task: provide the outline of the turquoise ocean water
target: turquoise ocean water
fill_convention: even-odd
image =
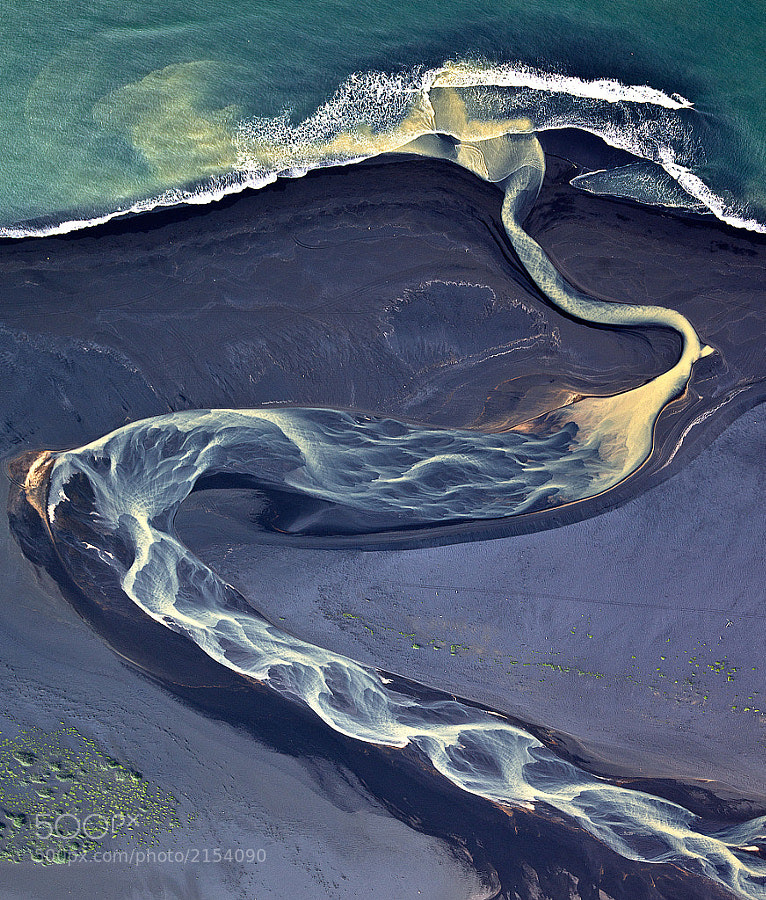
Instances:
[[[735,225],[763,230],[766,219],[766,114],[762,98],[766,8],[759,2],[698,0],[670,4],[664,0],[574,0],[566,4],[552,0],[443,0],[439,2],[293,2],[170,0],[156,4],[140,0],[4,0],[2,22],[4,104],[0,124],[0,227],[6,236],[39,232],[161,202],[203,201],[226,190],[376,153],[445,63],[461,64],[446,80],[470,91],[478,118],[527,116],[537,128],[571,125],[591,130],[651,161],[655,165],[596,179],[593,190],[627,194],[653,203],[669,197],[668,174],[680,184],[691,208],[706,208]],[[363,135],[363,147],[339,149],[338,135]]]

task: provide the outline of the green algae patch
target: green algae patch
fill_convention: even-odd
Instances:
[[[8,862],[34,861],[44,864],[66,863],[75,855],[103,848],[151,845],[180,824],[177,800],[130,765],[102,752],[95,743],[68,726],[49,733],[36,728],[24,730],[11,723],[0,731],[0,860]]]

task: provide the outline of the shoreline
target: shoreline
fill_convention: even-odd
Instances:
[[[391,151],[355,160],[318,166],[296,174],[286,172],[271,176],[261,184],[253,185],[246,181],[197,193],[190,189],[185,199],[163,200],[164,195],[137,201],[128,209],[118,209],[90,219],[34,219],[6,228],[19,234],[0,235],[0,245],[45,239],[65,239],[93,233],[124,233],[133,229],[136,220],[150,217],[156,225],[178,222],[205,212],[207,208],[220,209],[237,202],[240,198],[279,188],[283,183],[322,176],[329,171],[380,165],[400,161],[412,161],[413,154]],[[547,158],[559,158],[567,161],[578,169],[573,175],[648,161],[621,147],[609,144],[594,132],[575,126],[557,126],[539,130],[536,134]],[[626,197],[612,196],[608,194],[590,196],[644,210],[653,210],[680,218],[718,226],[731,233],[766,241],[766,225],[758,223],[758,229],[734,225],[711,210],[698,213],[690,209],[641,203]],[[183,189],[171,189],[168,193],[185,194]],[[27,227],[30,233],[21,233]],[[579,193],[589,193],[574,188]]]

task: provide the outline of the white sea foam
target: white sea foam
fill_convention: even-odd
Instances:
[[[669,148],[662,148],[660,154],[660,163],[668,174],[689,194],[698,200],[706,207],[720,220],[734,227],[755,231],[761,233],[766,233],[766,223],[760,223],[756,219],[738,214],[729,207],[726,202],[707,186],[702,179],[690,170],[675,161]]]
[[[276,180],[277,173],[261,178],[250,176],[226,179],[226,183],[214,183],[194,190],[174,189],[166,191],[156,197],[140,200],[127,207],[120,207],[103,215],[80,219],[70,219],[57,223],[34,225],[21,225],[0,227],[0,238],[10,238],[15,239],[63,235],[76,231],[105,224],[113,220],[152,211],[159,208],[170,208],[183,205],[205,205],[219,201],[229,195],[241,192],[249,188],[258,189]]]
[[[627,102],[660,106],[669,109],[692,108],[693,102],[676,93],[670,95],[647,85],[625,85],[614,79],[583,80],[577,77],[548,72],[519,64],[504,64],[490,67],[465,63],[451,63],[433,73],[434,77],[433,84],[437,86],[466,87],[478,86],[519,87],[555,94],[563,94],[613,103]]]

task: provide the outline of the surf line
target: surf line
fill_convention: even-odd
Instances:
[[[178,540],[173,523],[176,512],[202,474],[219,472],[254,473],[263,483],[390,514],[392,523],[414,513],[436,522],[440,517],[498,515],[498,495],[505,489],[522,497],[505,509],[523,509],[525,498],[539,491],[594,491],[621,477],[649,451],[654,420],[664,404],[686,386],[694,362],[708,351],[683,315],[656,307],[612,304],[590,298],[569,286],[519,225],[537,195],[544,170],[543,155],[533,132],[517,124],[492,135],[473,127],[456,92],[439,98],[431,133],[402,143],[403,150],[452,160],[505,189],[502,216],[511,243],[532,277],[558,307],[582,320],[617,325],[659,324],[674,328],[683,339],[680,358],[670,370],[638,388],[610,398],[590,398],[549,414],[542,436],[531,428],[500,435],[422,428],[386,419],[329,410],[287,409],[185,411],[136,422],[76,450],[42,454],[30,468],[24,490],[42,517],[65,569],[85,592],[112,582],[147,616],[196,643],[212,659],[308,707],[333,730],[356,740],[395,748],[414,747],[429,760],[434,769],[463,790],[504,806],[552,807],[626,858],[647,863],[672,863],[753,900],[766,899],[766,865],[756,851],[766,840],[766,816],[711,832],[681,805],[605,781],[558,757],[537,739],[499,715],[446,696],[419,702],[376,669],[292,636],[264,618]],[[512,478],[499,474],[504,466],[513,469]]]

